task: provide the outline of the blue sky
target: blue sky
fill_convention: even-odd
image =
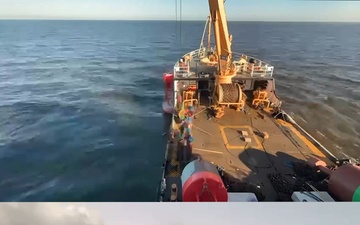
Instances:
[[[175,19],[175,0],[0,0],[0,18],[24,18],[47,19],[116,19],[145,20],[149,19],[170,20]],[[227,0],[226,5],[228,20],[272,21],[347,21],[360,22],[360,1],[327,1],[263,0]],[[182,0],[183,11],[182,18],[185,20],[204,20],[208,14],[208,0]]]

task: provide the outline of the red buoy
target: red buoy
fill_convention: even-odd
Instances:
[[[181,176],[182,184],[182,202],[228,202],[228,194],[223,182],[215,166],[209,162],[201,160],[194,160],[187,165],[184,169]]]
[[[163,76],[164,81],[165,85],[167,84],[171,84],[173,81],[174,75],[171,73],[164,73]]]
[[[166,113],[170,113],[171,114],[173,112],[174,104],[173,105],[174,93],[173,87],[174,75],[171,73],[165,73],[163,74],[164,86],[164,92],[165,92],[163,104],[162,104],[164,112]]]

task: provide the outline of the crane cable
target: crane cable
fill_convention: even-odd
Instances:
[[[178,27],[177,29],[178,23],[177,22],[178,18],[177,13],[178,9],[177,11],[177,4],[178,6],[177,0],[175,0],[175,38],[177,42],[177,33]]]
[[[182,30],[182,0],[180,0],[180,17],[179,15],[180,19],[180,25],[179,23],[180,31],[180,35],[179,33],[180,39],[180,46],[181,44]]]
[[[179,39],[180,45],[181,43],[182,25],[182,0],[175,0],[175,30],[176,30],[175,34],[176,38],[175,36],[176,41],[178,40],[178,36],[180,37]]]

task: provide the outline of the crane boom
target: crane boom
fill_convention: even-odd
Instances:
[[[231,35],[229,35],[227,22],[224,3],[224,0],[209,0],[210,15],[214,29],[214,33],[216,45],[216,49],[218,58],[218,75],[223,76],[231,75],[230,67],[232,54],[231,47]]]

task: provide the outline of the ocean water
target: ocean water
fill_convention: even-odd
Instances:
[[[161,106],[163,95],[162,73],[172,70],[173,63],[183,54],[199,47],[204,22],[183,22],[179,30],[174,21],[20,21],[0,21],[0,201],[156,201],[156,189],[160,178],[166,140],[162,137],[165,127]],[[296,120],[341,158],[347,157],[360,158],[360,25],[353,23],[286,23],[230,22],[229,26],[233,37],[233,51],[242,52],[259,57],[275,66],[276,87],[287,112],[292,112]]]

